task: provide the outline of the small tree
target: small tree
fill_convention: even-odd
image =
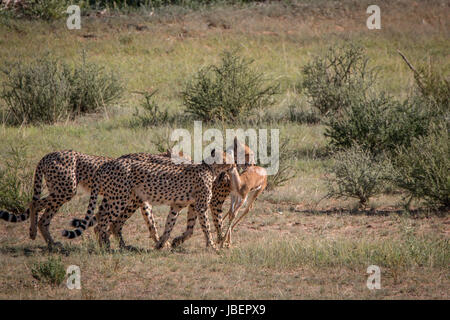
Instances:
[[[43,57],[39,57],[27,65],[22,62],[18,62],[6,65],[2,70],[5,76],[0,94],[0,96],[5,102],[8,110],[13,116],[12,122],[16,124],[29,123],[53,123],[67,117],[69,113],[70,95],[70,87],[68,79],[66,75],[67,70],[65,65],[60,64],[58,60],[49,55],[44,55]]]
[[[211,65],[201,69],[197,73],[187,84],[182,94],[183,101],[186,108],[186,112],[192,114],[205,121],[221,120],[230,121],[234,121],[242,118],[250,114],[254,110],[268,106],[273,103],[273,96],[277,93],[278,85],[264,85],[266,81],[262,73],[255,70],[250,66],[254,61],[239,57],[236,53],[227,51],[222,54],[222,59],[220,65]]]
[[[117,101],[123,95],[124,88],[118,75],[111,70],[107,70],[105,67],[92,62],[88,62],[83,51],[81,63],[75,65],[74,69],[66,74],[70,87],[70,111],[72,115],[78,115],[97,112],[101,110],[111,103]]]
[[[410,198],[410,202],[413,198],[420,199],[424,199],[427,205],[434,208],[439,208],[450,209],[450,143],[447,123],[442,123],[433,127],[432,133],[427,136],[415,138],[409,148],[403,147],[398,148],[396,157],[394,158],[395,174],[390,177],[394,184],[407,192]]]
[[[383,158],[374,158],[370,152],[355,144],[348,150],[336,152],[333,157],[334,163],[328,172],[327,179],[328,192],[327,197],[342,198],[354,198],[359,199],[360,206],[365,206],[371,197],[381,194],[385,189],[387,185],[386,175],[389,170],[389,162]]]
[[[327,127],[324,135],[330,139],[330,145],[336,149],[346,149],[356,144],[369,151],[374,155],[378,155],[384,152],[392,153],[399,146],[408,146],[413,138],[427,134],[430,122],[434,119],[435,113],[431,111],[428,102],[416,97],[402,102],[395,101],[390,97],[383,95],[363,101],[356,101],[342,109],[340,117],[330,117],[325,123]]]
[[[449,112],[450,102],[450,81],[449,77],[445,77],[441,69],[431,62],[426,66],[421,65],[417,70],[408,60],[402,52],[398,51],[401,56],[408,66],[414,73],[414,77],[418,90],[422,96],[427,98],[434,102],[440,111],[445,112]]]
[[[151,92],[134,92],[143,95],[145,100],[141,102],[141,106],[144,112],[142,116],[138,113],[136,114],[142,125],[147,126],[153,126],[163,124],[169,122],[169,115],[167,109],[163,110],[164,111],[160,110],[160,106],[158,104],[153,98],[157,91],[157,90]]]
[[[103,67],[91,62],[86,62],[84,55],[81,64],[77,64],[72,68],[67,64],[49,53],[35,59],[29,63],[17,62],[9,64],[1,70],[6,75],[0,90],[0,98],[4,100],[6,105],[6,112],[12,115],[11,124],[44,123],[49,124],[82,114],[102,111],[109,104],[119,99],[124,91],[120,78],[113,71],[108,71]]]
[[[364,100],[367,92],[374,82],[376,78],[376,74],[375,70],[368,67],[368,59],[363,49],[360,45],[352,43],[346,43],[342,45],[330,47],[323,56],[316,57],[313,61],[304,66],[302,71],[304,78],[298,85],[299,89],[304,91],[309,98],[312,105],[319,110],[322,115],[338,112],[350,104],[355,100]]]

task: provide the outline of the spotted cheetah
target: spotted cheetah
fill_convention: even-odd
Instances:
[[[0,210],[0,218],[9,222],[24,222],[31,216],[30,238],[35,240],[37,233],[37,225],[39,226],[39,230],[50,248],[54,245],[60,243],[55,243],[49,231],[49,226],[52,219],[59,209],[64,203],[68,202],[76,195],[78,186],[82,186],[84,189],[91,190],[93,177],[96,170],[105,163],[114,159],[107,157],[90,155],[71,150],[64,150],[50,153],[44,156],[39,162],[35,170],[33,194],[32,200],[27,210],[20,215],[16,215]],[[40,199],[42,188],[42,183],[44,177],[49,193],[47,197]],[[170,161],[171,152],[167,152],[159,155],[165,158],[161,160]],[[139,159],[144,158],[139,154],[131,154],[127,157]],[[135,211],[138,206],[135,204],[131,204],[127,211]],[[45,210],[38,223],[38,213],[45,208]],[[147,217],[143,212],[144,219],[147,223]],[[149,156],[143,160],[152,160]],[[95,218],[91,223],[95,225]]]
[[[34,176],[33,197],[28,209],[23,213],[19,215],[15,215],[4,211],[0,211],[0,217],[4,220],[11,222],[21,222],[26,220],[31,217],[30,235],[31,239],[35,239],[37,232],[36,225],[38,224],[41,233],[50,248],[55,244],[49,231],[49,227],[51,220],[63,204],[69,201],[76,195],[78,185],[90,190],[92,186],[92,179],[96,170],[103,164],[113,159],[112,158],[88,155],[71,150],[65,150],[50,153],[44,156],[39,162],[36,168]],[[44,177],[49,194],[45,197],[40,199],[42,188],[42,181]],[[38,213],[45,208],[44,213],[37,224]]]
[[[217,243],[223,242],[222,228],[223,224],[222,220],[223,204],[231,192],[231,184],[229,176],[223,171],[213,183],[212,196],[209,206],[212,214],[213,221],[217,234]],[[121,247],[126,247],[122,235],[122,230],[124,225],[127,220],[136,210],[140,204],[136,201],[133,207],[129,207],[129,209],[122,212],[112,223],[112,227]],[[244,153],[244,164],[236,166],[243,168],[254,165],[254,152],[246,145],[242,143],[235,137],[232,148],[227,151],[234,153],[234,160],[237,164],[238,149]],[[196,216],[192,214],[192,208],[190,208],[191,213],[188,212],[187,227],[186,231],[183,235],[184,241],[192,236],[196,220]],[[119,158],[131,158],[135,160],[146,161],[151,161],[152,154],[141,153],[137,154],[125,155]],[[81,224],[82,219],[73,219],[72,226],[78,228]],[[186,160],[191,160],[180,152],[180,156]],[[173,242],[176,246],[181,239],[180,237]],[[94,223],[89,223],[88,227],[92,226],[95,222],[96,216],[93,217]],[[170,150],[166,153],[161,155],[170,156]],[[151,206],[147,205],[146,210],[151,211]],[[144,219],[150,228],[149,219]],[[149,231],[152,235],[152,230]]]
[[[148,213],[151,225],[149,227],[152,238],[155,240],[157,249],[163,247],[168,239],[180,210],[188,205],[188,221],[194,221],[198,217],[206,238],[206,244],[216,249],[210,234],[208,217],[206,212],[211,200],[214,180],[222,173],[230,170],[235,167],[234,159],[228,154],[220,151],[223,164],[214,163],[210,165],[205,162],[201,164],[179,164],[169,163],[165,164],[137,161],[133,159],[125,158],[110,161],[100,167],[96,173],[86,216],[81,222],[80,227],[72,231],[63,230],[63,236],[70,239],[80,236],[89,224],[93,217],[99,192],[103,193],[103,200],[98,213],[99,221],[97,227],[100,245],[109,248],[109,234],[106,227],[120,216],[130,202],[136,199],[140,203],[141,209]],[[166,222],[164,234],[159,239],[150,208],[152,204],[166,204],[171,206],[171,210]],[[176,244],[185,241],[186,233],[177,239]],[[215,149],[210,156],[215,157]]]
[[[217,234],[217,243],[222,243],[224,236],[222,232],[223,223],[222,216],[223,210],[222,210],[224,202],[230,194],[231,190],[231,184],[229,176],[224,172],[222,172],[213,183],[212,196],[209,206],[212,215],[213,221]],[[124,212],[112,222],[112,228],[115,232],[115,235],[118,239],[121,247],[126,247],[122,235],[122,230],[125,223],[129,217],[133,214],[135,210],[130,210]],[[188,214],[186,231],[183,235],[184,241],[191,237],[193,233],[193,231],[197,217],[192,211],[194,207],[188,207]],[[71,224],[75,227],[79,227],[82,221],[78,219],[73,219],[77,222]],[[176,239],[171,245],[178,245],[180,239]],[[151,206],[149,204],[146,209],[151,210]],[[88,227],[93,225],[91,222]],[[95,219],[94,215],[93,219]]]

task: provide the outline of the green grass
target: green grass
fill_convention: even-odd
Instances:
[[[388,268],[434,267],[441,268],[448,268],[450,261],[450,244],[448,240],[411,237],[405,240],[388,240],[382,241],[366,239],[355,240],[339,239],[316,241],[296,239],[277,240],[272,238],[266,242],[234,249],[225,258],[225,262],[282,270],[305,266],[320,268],[325,267],[340,267],[355,268],[372,264]]]
[[[35,263],[31,268],[31,272],[33,277],[40,281],[49,283],[56,286],[60,285],[64,280],[66,273],[65,269],[62,263],[60,258],[50,257],[45,261]]]

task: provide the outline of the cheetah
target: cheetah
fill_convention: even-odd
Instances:
[[[97,229],[100,245],[109,248],[109,234],[106,227],[120,216],[130,202],[137,200],[143,211],[147,212],[150,219],[149,231],[156,244],[156,248],[162,248],[167,242],[178,215],[182,208],[188,205],[188,223],[195,223],[196,218],[199,218],[206,240],[206,245],[216,249],[210,234],[208,217],[206,212],[211,200],[214,180],[223,172],[227,172],[236,166],[231,155],[220,150],[221,164],[214,163],[210,165],[205,162],[198,164],[179,164],[169,163],[165,164],[138,161],[128,158],[116,159],[105,164],[96,172],[86,217],[82,220],[79,228],[71,231],[64,230],[62,235],[70,239],[80,236],[90,223],[93,217],[99,192],[103,194],[103,201],[99,208]],[[170,214],[167,218],[164,232],[159,240],[151,209],[151,204],[166,204],[171,206]],[[187,232],[174,240],[174,246],[186,240],[189,235]],[[210,157],[215,157],[215,150],[213,150]]]
[[[217,234],[217,242],[219,243],[223,242],[222,225],[223,227],[222,212],[223,204],[231,192],[231,182],[229,176],[223,171],[213,183],[212,196],[210,203],[210,208],[214,224]],[[122,236],[122,230],[125,223],[130,216],[136,211],[139,206],[137,201],[134,206],[122,212],[121,215],[112,222],[112,228],[119,242],[120,247],[126,247],[125,243]],[[254,153],[247,145],[242,143],[235,138],[233,143],[233,147],[227,151],[234,154],[234,161],[237,163],[238,150],[244,152],[244,164],[241,165],[237,164],[237,166],[245,169],[246,167],[254,165]],[[186,239],[192,236],[194,225],[195,227],[196,216],[188,213],[187,226],[184,238]],[[131,158],[135,160],[146,161],[150,161],[149,157],[154,157],[150,154],[143,153],[137,154],[125,155],[119,158]],[[76,228],[80,227],[82,219],[73,219],[72,226]],[[185,160],[191,160],[181,153],[179,155]],[[95,222],[96,216],[93,217],[94,223],[89,223],[88,227],[91,227]],[[147,205],[146,210],[152,210],[151,206]],[[164,156],[170,156],[170,151],[168,151]],[[144,219],[148,225],[149,227],[149,219]],[[178,244],[176,240],[174,244]],[[152,235],[152,230],[149,231]]]
[[[92,187],[92,182],[95,172],[100,166],[114,159],[107,157],[90,155],[71,150],[65,150],[50,153],[44,156],[39,162],[36,168],[34,177],[33,196],[28,208],[24,213],[17,215],[4,211],[0,211],[0,218],[9,222],[22,222],[31,217],[30,238],[34,240],[37,234],[37,225],[49,248],[61,244],[54,241],[49,231],[49,226],[52,219],[62,205],[68,202],[76,195],[78,185],[89,191]],[[44,177],[49,193],[47,197],[40,199],[42,188],[42,181]],[[166,161],[170,161],[171,151],[160,154]],[[130,154],[128,157],[142,158],[140,154]],[[45,210],[38,223],[38,213],[45,208]],[[132,204],[126,211],[135,210],[136,205]],[[145,222],[147,222],[147,218],[143,212]],[[150,157],[145,157],[145,160],[150,160]],[[91,223],[95,225],[95,218]],[[76,225],[76,220],[71,223]]]
[[[39,230],[49,247],[60,243],[55,243],[49,231],[49,227],[51,220],[64,203],[68,202],[76,195],[78,184],[88,190],[92,188],[92,181],[95,171],[103,164],[113,159],[112,158],[88,155],[72,150],[64,150],[50,153],[44,156],[39,162],[36,168],[34,176],[33,195],[32,200],[28,208],[24,213],[17,215],[12,214],[5,211],[0,211],[0,218],[9,222],[21,222],[26,220],[31,217],[30,238],[34,240],[36,238],[37,230],[36,225],[38,224]],[[44,176],[49,194],[45,197],[40,199],[42,188],[42,181]],[[45,211],[37,223],[38,213],[45,208]]]

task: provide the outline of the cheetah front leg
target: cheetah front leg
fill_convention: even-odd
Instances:
[[[142,204],[141,202],[135,199],[125,209],[120,215],[119,217],[114,220],[110,223],[110,229],[119,242],[119,247],[122,248],[128,248],[128,247],[125,243],[124,238],[123,240],[122,230],[125,223],[134,213]]]
[[[165,229],[163,234],[157,243],[155,247],[156,249],[160,249],[166,246],[167,241],[174,226],[179,213],[183,208],[182,206],[171,206],[169,215],[167,217],[166,222]]]
[[[99,240],[99,244],[102,248],[104,246],[108,251],[110,247],[109,237],[110,233],[107,227],[113,225],[114,221],[123,214],[126,207],[125,206],[123,199],[119,200],[111,200],[111,198],[104,197],[105,202],[100,211],[99,209],[98,216],[99,222],[97,226]],[[115,232],[114,227],[112,227],[114,233]]]
[[[227,196],[221,195],[217,195],[217,196],[213,194],[213,197],[210,203],[210,208],[217,234],[217,242],[218,244],[222,243],[222,242],[224,238],[222,231],[223,225],[223,216],[222,218],[223,208],[222,210],[226,197]]]
[[[104,197],[103,201],[104,201],[103,205],[99,207],[99,209],[97,217],[98,217],[98,222],[96,226],[95,225],[95,230],[98,237],[99,246],[108,250],[110,249],[110,244],[109,240],[110,234],[108,231],[108,227],[110,218],[110,213],[108,209],[109,208],[111,207],[106,199]]]
[[[150,236],[157,244],[160,240],[157,231],[156,223],[153,216],[152,207],[148,202],[144,202],[142,206],[141,207],[141,213],[146,223],[150,233]]]
[[[207,212],[207,208],[208,206],[206,202],[204,203],[196,203],[195,208],[195,214],[198,216],[200,224],[204,233],[206,241],[206,245],[207,247],[211,247],[217,252],[218,250],[215,245],[210,232],[210,226],[208,217]]]
[[[181,244],[192,236],[195,224],[197,217],[196,213],[194,209],[194,207],[191,203],[188,208],[187,221],[187,227],[185,232],[180,236],[175,238],[172,242],[172,247],[176,247]]]

